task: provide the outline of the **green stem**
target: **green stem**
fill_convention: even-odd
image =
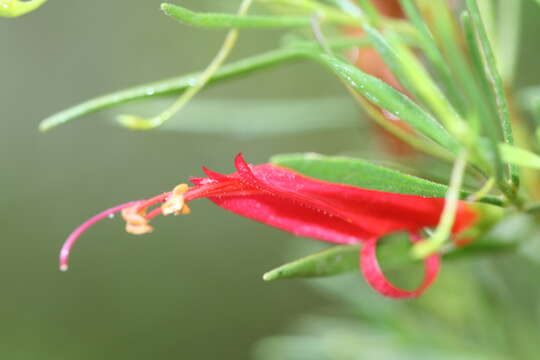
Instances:
[[[198,78],[195,84],[189,88],[181,95],[175,103],[155,117],[147,119],[132,115],[121,115],[117,118],[121,124],[133,130],[146,130],[158,127],[169,120],[202,90],[215,73],[220,68],[227,58],[236,44],[239,34],[239,30],[235,28],[229,31],[226,36],[223,45],[215,57],[208,66]],[[254,0],[243,0],[238,11],[238,15],[241,19],[246,13]]]
[[[438,251],[448,238],[451,232],[452,227],[454,223],[458,204],[459,195],[467,162],[467,151],[462,151],[457,157],[453,168],[448,191],[445,198],[445,203],[438,226],[433,234],[428,240],[420,242],[413,247],[413,256],[416,258],[425,258]]]
[[[478,191],[470,195],[467,199],[468,201],[472,202],[476,202],[485,197],[486,197],[493,188],[495,184],[495,178],[491,177],[485,183]]]

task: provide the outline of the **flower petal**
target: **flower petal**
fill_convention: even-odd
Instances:
[[[360,252],[360,263],[361,271],[369,285],[375,290],[382,295],[398,299],[404,299],[417,297],[423,293],[426,289],[432,285],[436,278],[440,269],[440,256],[437,254],[432,255],[424,260],[424,266],[425,270],[424,279],[421,285],[416,289],[411,291],[398,288],[388,281],[379,265],[376,254],[376,248],[379,238],[372,238],[365,242]],[[410,239],[414,242],[416,240]]]
[[[366,189],[323,181],[306,177],[289,169],[269,164],[254,166],[248,165],[239,154],[235,160],[237,172],[229,175],[221,175],[208,171],[209,179],[196,178],[191,180],[197,185],[192,191],[205,195],[192,198],[207,197],[219,206],[232,212],[301,236],[311,237],[331,242],[345,244],[354,244],[373,237],[377,238],[391,232],[400,231],[416,232],[425,227],[433,227],[437,225],[444,203],[444,199],[391,193]],[[474,212],[469,210],[465,204],[461,204],[453,231],[458,232],[473,222]],[[219,194],[214,193],[210,194],[203,191],[204,187],[219,183],[228,184]]]

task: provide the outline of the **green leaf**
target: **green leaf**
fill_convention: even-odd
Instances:
[[[362,244],[357,245],[340,245],[306,256],[285,264],[265,273],[262,278],[266,281],[270,281],[284,279],[322,277],[333,276],[353,271],[359,271],[359,252]],[[402,233],[393,233],[380,240],[381,244],[378,248],[378,256],[381,266],[386,270],[393,270],[400,269],[419,262],[410,256],[410,245],[408,241],[398,241],[405,240],[406,235]],[[501,254],[507,254],[513,252],[518,248],[518,244],[514,242],[504,242],[490,237],[486,237],[465,247],[454,248],[442,255],[445,260],[457,260],[473,256],[479,256]]]
[[[40,131],[47,131],[59,125],[95,112],[124,103],[136,100],[178,93],[184,91],[195,84],[201,73],[192,73],[181,76],[145,84],[122,90],[117,91],[88,100],[84,102],[59,112],[41,121],[39,127]],[[306,58],[306,50],[318,49],[318,43],[305,41],[303,42],[296,42],[292,45],[250,57],[222,66],[211,78],[207,86],[224,80],[264,69],[290,61]],[[366,40],[362,38],[348,39],[339,38],[327,41],[332,49],[339,50],[355,46],[366,46]]]
[[[483,56],[477,40],[475,29],[468,11],[464,11],[461,16],[461,21],[463,28],[466,43],[475,77],[477,80],[474,85],[478,88],[472,96],[474,108],[470,110],[475,112],[469,116],[472,126],[479,133],[482,129],[487,136],[489,143],[485,150],[484,156],[493,160],[492,161],[497,181],[500,187],[506,187],[507,176],[505,173],[505,165],[502,160],[499,150],[498,145],[502,138],[502,131],[497,116],[495,103],[484,67]]]
[[[165,3],[160,6],[165,14],[173,18],[182,23],[195,26],[210,28],[266,28],[270,27],[274,28],[310,26],[310,17],[304,16],[241,16],[234,14],[210,13],[197,13],[176,5]]]
[[[540,156],[532,152],[525,149],[519,148],[509,144],[501,143],[499,147],[503,160],[514,165],[536,169],[540,169]]]
[[[311,177],[330,182],[350,185],[368,189],[404,194],[417,195],[429,197],[444,197],[448,188],[447,186],[426,180],[383,167],[375,165],[363,160],[345,157],[330,157],[314,154],[285,154],[273,156],[270,160],[271,163],[289,168]]]
[[[505,143],[514,144],[510,117],[509,108],[501,76],[497,68],[496,59],[480,14],[476,0],[467,0],[467,5],[470,12],[472,22],[482,49],[485,75],[491,86],[495,100],[496,108]],[[517,187],[519,183],[519,175],[516,167],[511,167],[511,180]]]
[[[345,157],[332,157],[310,153],[306,154],[285,154],[273,156],[270,160],[271,163],[292,169],[302,174],[325,181],[344,184],[374,190],[430,197],[445,197],[448,186],[423,179],[370,163],[364,160]],[[500,205],[500,200],[493,197],[483,197],[480,201]],[[470,193],[462,190],[460,197],[465,199]]]
[[[43,120],[40,124],[39,129],[45,131],[72,120],[106,108],[130,101],[152,97],[172,94],[183,91],[192,86],[197,80],[200,74],[199,72],[185,75],[142,85],[118,91],[91,99],[55,114]],[[240,60],[236,62],[224,65],[214,74],[208,83],[215,83],[229,78],[263,69],[288,61],[299,58],[304,55],[297,50],[292,48],[283,48]]]
[[[350,271],[354,269],[358,269],[360,244],[350,246],[336,246],[324,251],[317,253],[311,255],[283,265],[264,274],[263,279],[267,281],[286,278],[331,276]]]
[[[408,90],[418,99],[422,101],[429,106],[434,113],[445,125],[448,130],[454,135],[460,138],[467,132],[463,127],[463,121],[422,64],[418,59],[407,47],[403,45],[396,33],[389,32],[389,36],[385,39],[382,34],[374,28],[368,25],[362,26],[366,32],[385,62],[403,85]]]
[[[9,0],[0,0],[0,17],[5,17],[9,18],[16,17],[23,15],[35,10],[44,4],[48,0],[33,0],[29,1]]]
[[[370,0],[357,0],[360,6],[360,7],[371,24],[378,27],[380,23],[380,19],[381,17],[378,11]]]
[[[323,131],[334,129],[361,129],[364,123],[358,121],[358,110],[354,102],[349,98],[328,97],[328,98],[294,99],[289,100],[283,99],[266,100],[262,99],[240,100],[196,100],[184,109],[181,114],[177,114],[178,121],[169,121],[157,130],[189,133],[202,133],[241,138],[247,138],[275,136],[286,134]],[[131,111],[152,113],[154,108],[159,109],[164,107],[164,100],[147,101],[129,105]],[[328,120],[331,113],[332,121]]]
[[[386,110],[407,123],[421,134],[426,136],[438,144],[454,153],[458,152],[460,147],[457,141],[451,137],[441,124],[436,121],[433,117],[405,95],[379,79],[363,72],[358,68],[335,57],[320,53],[310,52],[308,55],[317,61],[328,67],[337,75],[349,85],[356,90],[374,104]]]
[[[418,44],[424,52],[429,63],[437,76],[443,85],[451,100],[452,104],[458,108],[462,114],[465,112],[465,105],[462,92],[456,86],[449,67],[440,50],[435,40],[431,31],[413,1],[407,0],[400,0],[401,6],[409,19],[416,29],[420,40]]]

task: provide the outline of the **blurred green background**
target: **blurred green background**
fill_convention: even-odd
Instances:
[[[259,339],[283,332],[293,318],[304,312],[331,309],[335,300],[311,289],[304,281],[262,282],[262,273],[294,257],[287,249],[292,241],[301,247],[313,243],[224,212],[204,200],[193,204],[191,216],[156,220],[156,232],[139,238],[124,233],[120,219],[105,221],[85,235],[75,248],[70,272],[61,274],[57,269],[57,252],[67,234],[84,219],[111,205],[163,192],[191,176],[201,175],[201,165],[223,172],[232,172],[232,157],[242,150],[249,162],[262,163],[275,153],[314,151],[329,154],[345,153],[362,148],[364,128],[345,127],[326,131],[274,135],[270,137],[231,137],[226,134],[183,133],[176,131],[132,132],[112,125],[110,112],[99,113],[44,134],[37,133],[39,120],[73,104],[102,93],[203,68],[220,45],[225,33],[184,27],[161,14],[158,1],[108,1],[51,1],[34,13],[15,19],[0,20],[1,121],[0,126],[0,179],[2,238],[0,245],[0,271],[3,291],[0,297],[0,359],[164,359],[187,358],[210,359],[251,359],[253,346]],[[312,99],[347,96],[338,81],[312,64],[293,64],[227,83],[203,92],[198,99],[213,99],[211,112],[226,122],[238,111],[238,100],[285,99],[291,98]],[[537,61],[540,48],[536,42],[540,6],[526,0],[524,41],[518,67],[518,83],[522,86],[540,83]],[[277,46],[282,35],[275,31],[244,31],[232,58],[238,58]],[[181,3],[198,10],[233,11],[239,2],[235,0],[190,0]],[[350,297],[363,296],[366,286],[356,273],[357,287],[349,287]],[[263,112],[251,119],[271,126],[276,112]],[[149,101],[146,114],[154,114],[164,103]],[[355,120],[361,116],[351,104],[350,116]],[[338,108],[326,115],[331,122],[336,112],[343,116]]]

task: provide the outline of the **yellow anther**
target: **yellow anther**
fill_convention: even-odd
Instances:
[[[181,211],[181,214],[186,215],[190,214],[191,212],[191,211],[190,207],[186,204],[185,203]]]
[[[137,206],[133,206],[122,210],[122,217],[126,222],[126,226],[125,228],[126,232],[137,235],[148,233],[153,231],[153,227],[148,224],[148,220],[144,217],[144,213],[142,213],[138,210]]]
[[[180,184],[174,188],[168,200],[163,204],[161,208],[162,210],[162,214],[166,216],[174,213],[175,215],[182,214],[190,214],[190,209],[185,203],[184,196],[183,194],[187,192],[189,188],[187,184]]]
[[[138,225],[127,223],[125,228],[126,232],[136,235],[139,235],[148,233],[153,231],[153,227],[151,226],[147,223]]]
[[[123,218],[126,222],[127,223],[133,225],[142,225],[147,223],[147,221],[144,216],[144,214],[140,213],[137,208],[137,206],[133,206],[128,208],[123,209],[121,213]]]

